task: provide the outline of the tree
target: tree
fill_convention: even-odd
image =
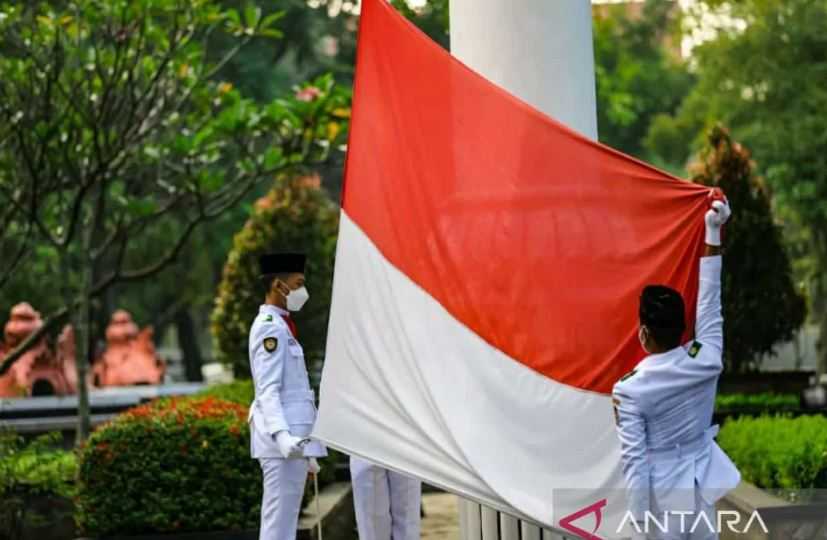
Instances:
[[[676,54],[669,52],[668,45],[678,40],[673,30],[677,17],[676,3],[659,0],[647,0],[639,18],[632,17],[624,11],[627,5],[609,6],[607,16],[597,15],[593,22],[599,140],[626,153],[642,158],[658,158],[646,152],[642,142],[655,115],[673,113],[695,83],[687,67]]]
[[[211,318],[213,339],[219,360],[232,367],[236,376],[250,376],[248,353],[248,337],[250,326],[262,302],[263,294],[258,279],[258,255],[278,250],[304,250],[308,255],[306,271],[307,283],[311,298],[306,307],[295,315],[306,359],[311,363],[323,359],[331,297],[336,237],[338,229],[338,208],[320,188],[318,175],[292,178],[282,178],[267,195],[257,201],[248,221],[234,238],[233,247],[228,255]]]
[[[772,353],[774,344],[792,338],[805,319],[805,301],[793,284],[791,265],[784,247],[780,228],[773,220],[769,198],[762,182],[754,173],[755,168],[746,149],[733,140],[724,128],[717,126],[708,133],[708,146],[703,150],[700,161],[693,166],[693,181],[723,189],[736,214],[727,226],[723,247],[726,255],[723,276],[725,335],[725,361],[728,369],[739,372],[760,367],[760,355]]]
[[[152,277],[175,260],[199,224],[221,215],[248,194],[262,179],[326,159],[339,142],[349,98],[329,77],[321,77],[294,95],[261,107],[243,96],[228,83],[214,79],[215,74],[254,36],[279,37],[274,25],[282,14],[263,15],[256,8],[222,10],[215,1],[145,0],[86,0],[63,5],[4,6],[0,15],[0,138],[0,208],[15,207],[14,221],[0,232],[5,243],[49,248],[59,265],[49,281],[58,287],[63,306],[46,319],[45,327],[4,360],[4,370],[59,317],[68,314],[76,330],[79,390],[79,439],[85,438],[89,429],[86,371],[90,353],[92,300],[115,284]],[[212,37],[223,33],[236,37],[237,42],[214,63],[207,59]],[[143,242],[157,240],[154,252],[132,251]]]
[[[406,0],[390,0],[391,4],[433,40],[445,48],[449,49],[449,0],[427,0],[422,6],[413,9]]]
[[[812,297],[811,311],[821,328],[820,372],[827,371],[827,219],[827,157],[824,150],[827,139],[827,68],[827,0],[746,0],[739,2],[708,0],[702,4],[707,9],[724,11],[731,23],[718,29],[716,38],[698,47],[694,54],[697,67],[698,84],[672,119],[676,129],[668,130],[668,118],[660,122],[660,135],[670,132],[683,138],[685,156],[691,152],[694,134],[718,121],[730,126],[734,136],[752,149],[762,175],[773,192],[774,201],[784,215],[792,215],[806,230],[810,252],[817,263],[815,271],[806,276],[811,282]]]
[[[352,82],[356,41],[357,16],[344,10],[332,14],[326,2],[314,4],[305,0],[280,0],[276,2],[256,0],[265,15],[277,12],[283,13],[279,28],[284,34],[281,40],[275,41],[264,38],[254,38],[249,45],[223,67],[219,74],[222,79],[234,82],[243,94],[258,101],[267,102],[289,91],[294,84],[327,73],[332,73],[339,84],[348,85]],[[222,0],[223,6],[241,9],[245,0]],[[232,43],[229,37],[219,41],[216,51],[229,47]]]

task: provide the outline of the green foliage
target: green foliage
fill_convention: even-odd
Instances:
[[[597,95],[598,128],[600,141],[629,154],[642,158],[647,157],[643,147],[643,140],[654,117],[659,114],[672,114],[695,82],[686,67],[676,55],[668,50],[667,45],[678,41],[670,32],[674,22],[675,4],[658,0],[647,0],[641,18],[631,18],[625,14],[626,4],[609,8],[609,15],[594,17],[593,26]]]
[[[733,217],[727,225],[723,245],[726,256],[722,282],[724,305],[725,335],[725,361],[729,370],[739,371],[757,368],[760,355],[772,352],[774,344],[791,338],[805,319],[805,301],[793,284],[791,266],[783,244],[780,228],[774,223],[768,196],[760,180],[755,175],[748,151],[732,139],[726,130],[716,126],[708,135],[708,146],[702,153],[702,161],[694,166],[693,180],[704,185],[719,187],[725,192],[734,211]]]
[[[323,75],[264,105],[247,97],[220,75],[224,67],[254,40],[279,38],[280,11],[263,11],[251,3],[229,7],[217,0],[180,3],[176,0],[85,0],[73,2],[4,3],[0,10],[0,200],[0,256],[11,261],[0,268],[0,284],[41,298],[44,281],[57,283],[41,304],[35,296],[25,299],[49,307],[55,303],[68,310],[77,335],[78,370],[84,370],[88,344],[100,333],[109,313],[100,314],[98,300],[116,283],[133,283],[156,275],[179,258],[197,227],[230,211],[264,180],[325,162],[342,148],[348,119],[349,91],[336,85],[331,76]],[[15,265],[38,256],[37,288],[32,286],[30,272],[12,273]],[[88,416],[82,399],[79,438],[85,436]],[[199,292],[190,282],[173,284],[192,297]],[[169,307],[170,288],[152,287]],[[96,327],[87,320],[90,315],[100,323]]]
[[[249,329],[264,298],[258,280],[258,256],[265,252],[284,250],[304,250],[308,255],[306,271],[307,283],[311,298],[303,310],[295,315],[301,342],[309,362],[323,358],[332,285],[332,276],[338,220],[338,208],[318,186],[318,177],[296,177],[278,181],[273,189],[257,203],[246,225],[235,237],[233,247],[228,255],[211,320],[211,327],[218,359],[232,367],[236,376],[249,376],[248,339]]]
[[[252,402],[254,398],[254,389],[251,379],[243,379],[229,383],[213,385],[199,392],[198,396],[209,396],[248,407]]]
[[[449,49],[449,0],[429,0],[422,6],[415,9],[411,8],[405,0],[390,0],[391,4],[433,40],[445,48]]]
[[[668,127],[668,119],[660,120],[650,133],[649,145],[674,153],[683,141],[683,156],[688,156],[697,145],[696,135],[717,121],[732,127],[733,134],[753,151],[762,175],[771,189],[779,215],[798,228],[791,236],[803,261],[796,264],[799,279],[805,280],[810,291],[812,312],[820,323],[822,335],[827,335],[827,211],[827,117],[827,55],[827,0],[744,0],[736,2],[706,0],[697,7],[727,14],[721,20],[738,21],[718,29],[716,37],[693,51],[698,83],[672,118],[673,127]],[[688,26],[709,24],[709,17],[702,19],[691,13],[687,20]],[[827,347],[821,347],[820,370],[827,371]]]
[[[744,417],[726,422],[720,432],[718,439],[720,445],[738,467],[744,479],[762,488],[796,489],[827,488],[827,418],[820,416],[804,416],[796,418],[763,416],[759,418]]]
[[[261,8],[265,16],[277,13],[282,15],[277,26],[282,35],[279,40],[255,37],[232,59],[223,66],[219,73],[220,78],[234,82],[244,94],[260,102],[268,102],[286,93],[298,82],[313,78],[324,72],[333,73],[339,83],[348,86],[352,79],[356,43],[355,36],[357,17],[353,14],[342,11],[331,13],[328,7],[335,7],[336,2],[313,3],[306,0],[280,0],[276,2],[257,0],[256,4]],[[222,0],[223,5],[241,10],[248,0]],[[232,43],[229,39],[218,37],[216,50],[231,48]]]
[[[40,516],[31,516],[30,498],[38,496],[49,496],[69,498],[73,495],[73,481],[76,470],[76,462],[74,454],[54,449],[60,443],[60,435],[56,433],[41,436],[27,443],[19,435],[8,432],[0,432],[0,499],[2,503],[0,510],[0,537],[12,539],[21,538],[23,527],[28,522],[37,521]]]
[[[214,385],[200,392],[200,396],[209,396],[229,402],[238,404],[248,407],[252,402],[254,398],[253,382],[249,378],[228,383]],[[339,464],[346,462],[347,456],[329,448],[327,457],[319,460],[322,468],[319,474],[319,484],[320,488],[336,481],[336,471]],[[313,495],[311,487],[305,488],[304,504],[308,504]]]
[[[75,518],[83,531],[91,535],[129,534],[186,531],[236,530],[257,527],[261,493],[261,474],[258,463],[249,456],[249,432],[246,407],[209,397],[181,399],[163,399],[132,409],[95,431],[79,451],[79,468]]]
[[[784,394],[763,393],[759,394],[717,394],[715,407],[717,412],[764,412],[768,413],[788,411],[800,408],[800,397],[795,394]]]

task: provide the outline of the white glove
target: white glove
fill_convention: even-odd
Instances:
[[[727,201],[716,200],[712,202],[711,209],[707,211],[705,216],[706,232],[706,236],[705,240],[707,245],[714,246],[721,246],[721,231],[722,227],[727,221],[731,214],[731,210]]]
[[[300,443],[302,440],[301,438],[292,436],[287,430],[282,430],[277,433],[275,437],[278,446],[281,453],[284,458],[295,458],[303,456],[303,449]]]
[[[321,466],[315,458],[312,457],[308,459],[308,473],[316,475],[321,471]]]

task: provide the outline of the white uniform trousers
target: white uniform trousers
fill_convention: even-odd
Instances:
[[[657,540],[718,540],[719,536],[717,532],[717,515],[715,505],[707,503],[700,495],[700,490],[695,488],[695,512],[678,514],[666,512],[666,529],[665,533],[658,525],[650,523],[647,537]],[[652,501],[653,507],[653,515],[661,525],[663,525],[665,508],[659,508],[656,498]],[[706,518],[698,517],[700,513],[704,513]]]
[[[420,531],[421,482],[417,480],[395,472],[387,470],[359,458],[351,457],[350,462],[354,501],[359,540],[420,540]]]
[[[259,462],[262,469],[263,479],[263,492],[261,510],[261,522],[259,540],[295,540],[297,531],[298,520],[308,471],[308,459],[259,458]]]

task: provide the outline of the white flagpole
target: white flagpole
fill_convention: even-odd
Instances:
[[[589,0],[450,0],[450,37],[452,54],[495,84],[504,88],[521,99],[593,140],[597,138],[595,73],[592,34],[591,4]]]
[[[591,9],[591,0],[449,0],[451,53],[471,68],[524,101],[571,128],[592,139],[597,140],[596,94]],[[484,521],[479,510],[466,515],[461,524],[461,538],[471,538],[482,527],[491,526],[482,533],[486,538],[510,538],[508,531],[499,537],[498,528]],[[522,522],[523,538],[539,538],[545,535],[535,526]],[[551,538],[563,538],[552,533]]]

